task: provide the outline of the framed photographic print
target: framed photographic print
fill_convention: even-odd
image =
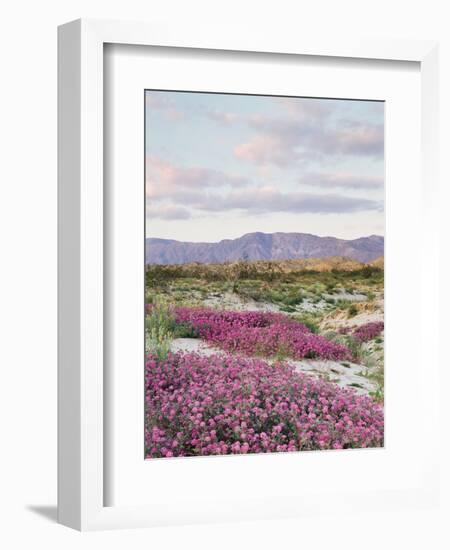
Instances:
[[[437,141],[436,44],[423,42],[331,41],[237,34],[232,40],[221,28],[209,35],[182,28],[176,38],[167,30],[150,24],[81,20],[59,28],[59,522],[81,530],[291,516],[327,512],[344,503],[347,509],[429,505],[437,497],[437,453],[433,443],[418,447],[414,442],[418,430],[436,430],[437,335],[426,321],[437,316],[437,298],[426,290],[436,285],[438,252],[428,245],[436,230],[433,214]],[[408,269],[412,256],[420,268]]]

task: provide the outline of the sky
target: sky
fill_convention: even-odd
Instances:
[[[373,234],[384,235],[384,102],[200,93],[193,92],[145,91],[146,173],[146,236],[197,242],[211,242],[238,237],[251,232],[297,232],[350,239]]]

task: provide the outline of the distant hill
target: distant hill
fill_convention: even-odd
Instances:
[[[379,269],[384,269],[384,256],[381,256],[372,261],[370,263],[371,266],[381,268]]]
[[[146,238],[146,263],[163,265],[193,263],[222,263],[243,260],[253,261],[258,260],[282,260],[315,258],[344,257],[366,263],[376,260],[384,255],[384,237],[375,235],[351,240],[347,240],[330,237],[323,237],[302,233],[274,233],[270,234],[257,232],[246,234],[239,238],[222,240],[216,243],[197,243],[155,238]]]

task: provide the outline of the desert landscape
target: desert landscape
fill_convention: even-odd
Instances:
[[[325,449],[377,446],[383,445],[384,358],[384,263],[382,255],[366,263],[351,258],[336,256],[279,260],[252,260],[249,255],[258,255],[249,239],[242,260],[214,263],[146,264],[146,342],[147,410],[146,457]],[[379,252],[379,238],[377,243],[372,255]]]

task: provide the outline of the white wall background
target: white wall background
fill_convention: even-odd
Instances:
[[[400,512],[396,515],[367,517],[362,509],[358,516],[346,516],[342,511],[335,517],[229,525],[79,534],[54,523],[56,512],[56,123],[56,25],[80,17],[127,19],[179,19],[189,24],[200,19],[205,26],[215,21],[229,25],[231,34],[234,20],[243,20],[249,27],[262,26],[269,32],[301,33],[303,28],[325,35],[356,32],[370,35],[437,39],[441,41],[441,124],[442,228],[443,280],[449,281],[450,218],[447,214],[450,182],[448,165],[450,76],[450,35],[445,0],[408,1],[316,0],[238,1],[166,0],[158,2],[147,0],[67,0],[63,2],[16,0],[1,7],[0,132],[1,145],[0,256],[0,526],[0,544],[5,548],[45,547],[50,548],[150,548],[279,548],[288,547],[366,549],[403,547],[440,549],[450,547],[448,526],[450,485],[448,475],[444,469],[442,509],[437,510]],[[442,430],[443,460],[449,460],[449,415],[444,404]],[[441,328],[446,343],[448,323],[445,312],[449,305],[448,283],[443,285]],[[447,396],[450,362],[443,364],[441,392],[444,403]]]

